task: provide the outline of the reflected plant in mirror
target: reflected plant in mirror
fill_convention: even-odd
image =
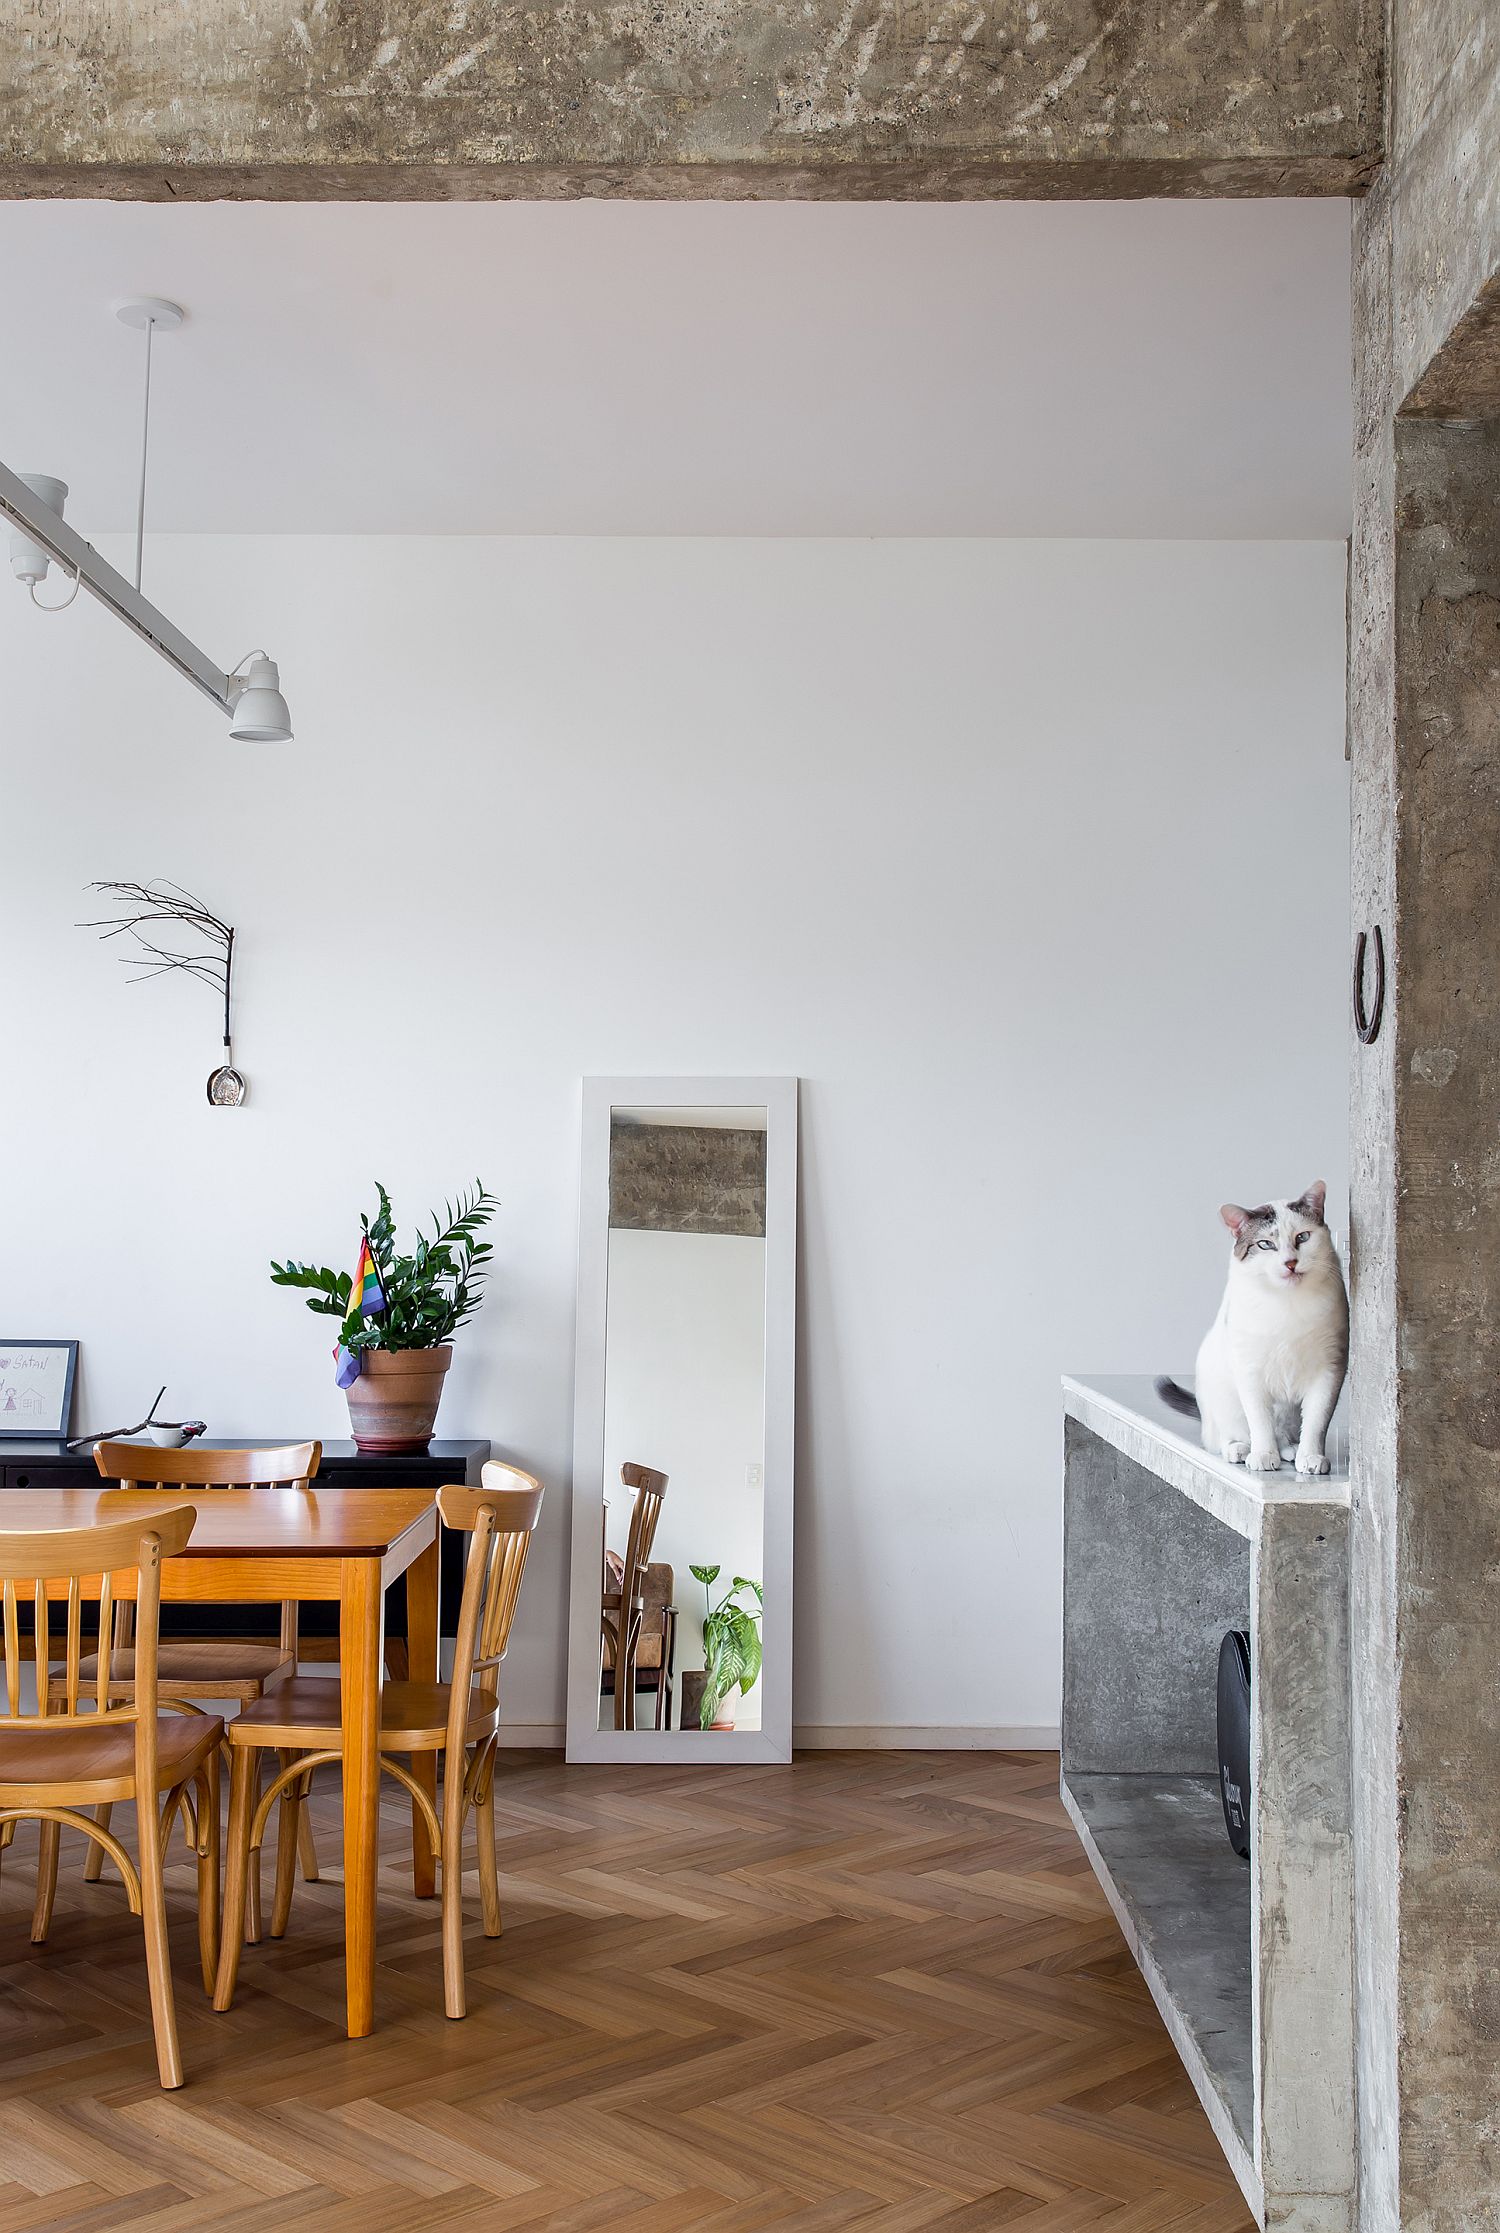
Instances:
[[[705,1662],[698,1716],[698,1727],[734,1727],[733,1695],[736,1690],[747,1697],[758,1681],[762,1663],[760,1625],[765,1601],[760,1583],[736,1574],[731,1587],[715,1607],[710,1591],[722,1572],[718,1565],[694,1565],[689,1569],[704,1588],[705,1612],[703,1627]],[[754,1593],[754,1612],[737,1602],[742,1591]],[[684,1676],[685,1704],[688,1677]]]

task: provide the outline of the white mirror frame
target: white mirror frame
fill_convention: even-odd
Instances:
[[[785,1762],[791,1759],[791,1705],[798,1080],[781,1078],[584,1079],[583,1083],[572,1497],[572,1540],[566,1753],[568,1762]],[[766,1190],[766,1293],[762,1721],[760,1731],[600,1730],[599,1645],[602,1542],[611,1111],[615,1108],[764,1107],[767,1113]]]

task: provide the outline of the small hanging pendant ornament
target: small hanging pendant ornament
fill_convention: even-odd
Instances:
[[[245,1101],[247,1090],[246,1079],[227,1061],[209,1073],[206,1087],[207,1099],[211,1105],[222,1107],[238,1107]],[[226,1054],[233,1053],[227,1038],[225,1044]]]
[[[246,1080],[233,1065],[230,1018],[230,992],[235,930],[231,926],[227,932],[223,970],[224,992],[224,1062],[209,1074],[206,1084],[207,1099],[211,1105],[221,1107],[238,1107],[244,1102],[247,1090]]]
[[[231,988],[235,931],[183,888],[168,882],[148,883],[110,881],[93,883],[89,888],[127,903],[127,911],[108,919],[79,926],[97,928],[106,939],[126,932],[140,950],[120,956],[142,978],[180,970],[209,984],[222,997],[224,1062],[211,1071],[206,1082],[206,1098],[212,1107],[238,1107],[246,1100],[247,1081],[234,1066],[231,1038]],[[195,933],[205,944],[185,950],[163,944],[156,925],[169,925]]]

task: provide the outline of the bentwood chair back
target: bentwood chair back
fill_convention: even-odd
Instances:
[[[50,1925],[56,1846],[61,1827],[74,1828],[111,1855],[123,1878],[132,1912],[141,1915],[160,2080],[166,2088],[182,2084],[168,1952],[163,1879],[164,1850],[179,1810],[198,1859],[200,1953],[206,1984],[211,1984],[217,1955],[219,1766],[222,1720],[160,1713],[158,1694],[158,1620],[162,1561],[185,1549],[197,1515],[190,1505],[138,1513],[88,1528],[0,1535],[0,1573],[6,1714],[0,1721],[0,1827],[35,1818],[53,1865],[42,1869],[32,1939],[43,1943]],[[112,1676],[111,1612],[119,1602],[132,1602],[136,1616],[132,1681],[124,1697]],[[105,1825],[81,1810],[134,1800],[138,1811],[138,1866]],[[91,1681],[85,1677],[82,1626],[85,1581],[100,1591],[100,1640]],[[37,1708],[23,1714],[20,1607],[29,1603],[33,1627]],[[52,1606],[60,1600],[65,1607],[61,1675],[57,1687],[49,1680],[54,1658]]]
[[[447,2015],[464,2016],[462,1877],[464,1830],[469,1811],[474,1811],[485,1936],[501,1935],[493,1787],[499,1723],[498,1669],[507,1649],[531,1541],[543,1502],[543,1484],[519,1470],[491,1460],[482,1468],[481,1487],[445,1486],[436,1495],[443,1524],[470,1535],[450,1683],[387,1681],[381,1691],[380,1765],[406,1787],[420,1813],[441,1869],[444,1993]],[[264,1836],[271,1808],[287,1794],[300,1812],[314,1768],[341,1760],[342,1696],[337,1680],[295,1676],[246,1709],[229,1727],[232,1774],[225,1909],[215,2007],[230,2008],[237,1980],[242,1932],[238,1924],[253,1857]],[[442,1755],[442,1817],[401,1756],[433,1751]],[[280,1750],[283,1763],[257,1802],[250,1756],[258,1749]],[[272,1934],[278,1937],[287,1920],[279,1884]]]
[[[95,1447],[95,1461],[102,1476],[127,1490],[169,1493],[179,1489],[288,1488],[306,1493],[321,1463],[321,1444],[315,1441],[263,1448],[214,1449],[190,1446],[170,1451],[134,1442],[102,1441]],[[298,1645],[298,1606],[290,1601],[282,1605],[280,1642],[166,1639],[159,1649],[159,1675],[166,1693],[178,1697],[234,1698],[245,1703],[294,1669]],[[115,1644],[129,1647],[129,1608],[118,1607]],[[128,1679],[129,1660],[118,1663],[118,1672]]]
[[[165,1497],[185,1488],[209,1491],[233,1488],[290,1489],[306,1493],[321,1464],[321,1443],[313,1441],[261,1448],[217,1449],[193,1446],[172,1450],[132,1441],[101,1441],[94,1449],[99,1473],[125,1491],[159,1492]],[[162,1698],[189,1711],[199,1710],[197,1701],[232,1701],[243,1708],[295,1671],[299,1639],[299,1607],[289,1600],[281,1606],[279,1640],[247,1638],[165,1639],[158,1648],[158,1676]],[[131,1607],[120,1603],[114,1612],[114,1679],[119,1696],[128,1695],[134,1672],[131,1650]],[[302,1818],[301,1853],[304,1876],[315,1882],[318,1870],[310,1823]],[[87,1881],[99,1881],[105,1849],[95,1846],[84,1870]],[[252,1938],[261,1935],[258,1878],[249,1903]],[[86,1658],[85,1679],[93,1679],[94,1662]]]
[[[438,1511],[445,1527],[471,1534],[453,1661],[448,1746],[461,1745],[476,1678],[485,1696],[497,1692],[499,1666],[506,1653],[530,1545],[543,1502],[543,1486],[531,1476],[491,1460],[483,1466],[481,1487],[445,1486],[437,1492]]]
[[[604,1668],[613,1672],[615,1728],[636,1728],[636,1664],[644,1607],[646,1574],[668,1482],[666,1473],[628,1461],[621,1466],[622,1483],[635,1492],[618,1590],[605,1589],[602,1608],[602,1656]]]

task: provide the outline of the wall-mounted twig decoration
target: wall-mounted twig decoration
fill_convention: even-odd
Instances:
[[[235,931],[192,895],[172,882],[98,881],[87,887],[122,903],[124,912],[78,926],[98,929],[105,940],[125,934],[135,945],[119,957],[135,973],[134,982],[180,970],[210,985],[222,997],[224,1062],[209,1075],[206,1088],[208,1101],[215,1106],[238,1106],[245,1100],[246,1080],[232,1065],[230,1006]],[[174,937],[184,943],[165,943]]]

